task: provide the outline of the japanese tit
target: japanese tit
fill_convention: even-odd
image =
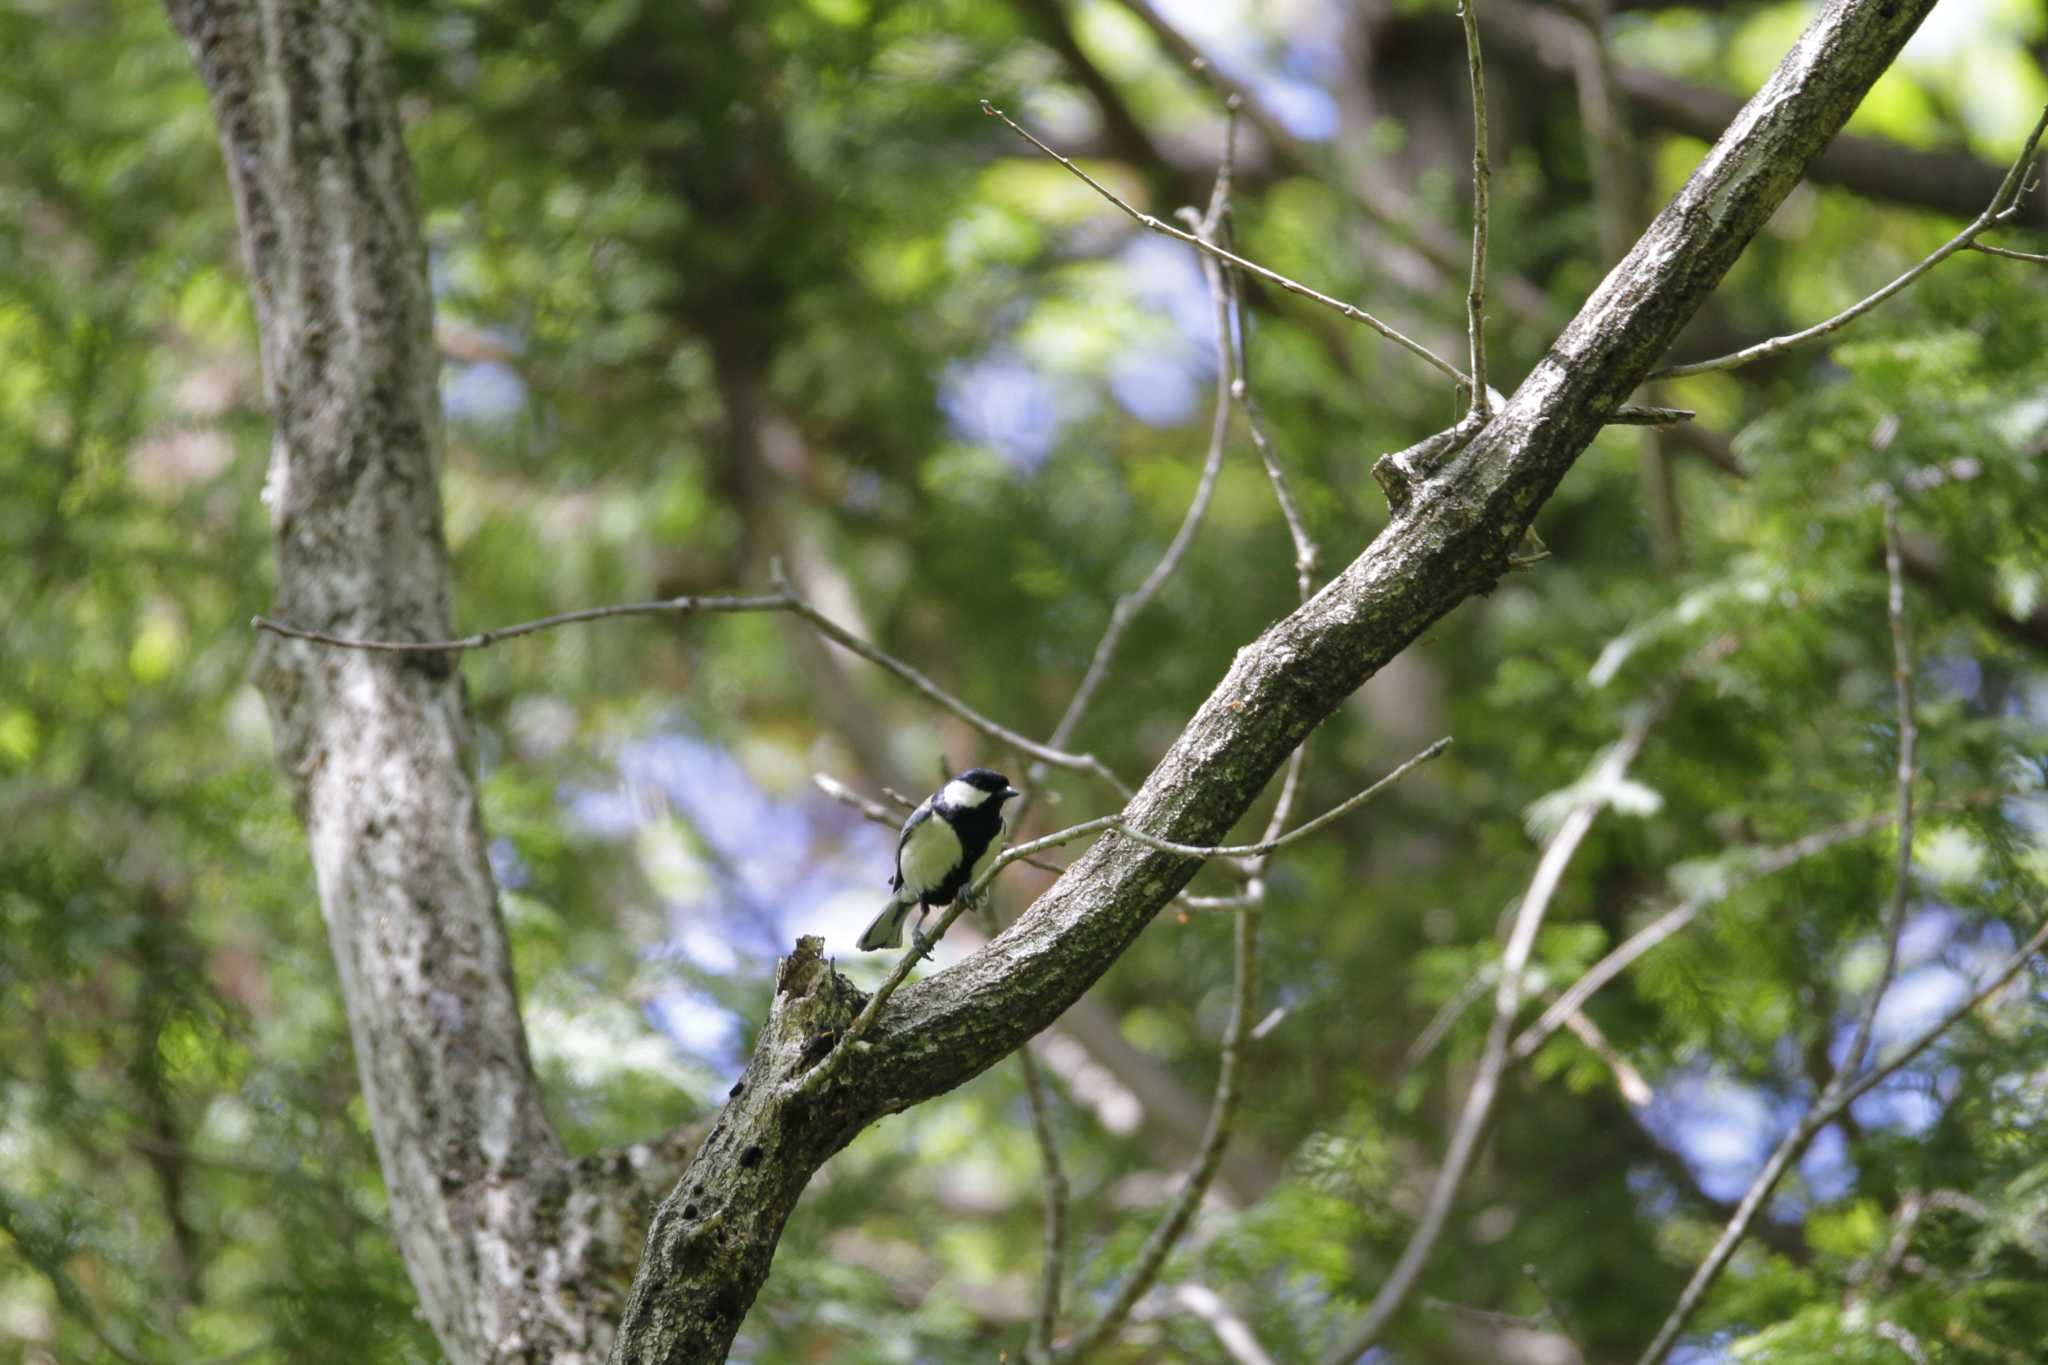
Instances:
[[[1006,837],[1006,822],[1001,807],[1019,794],[1004,775],[984,768],[972,768],[950,779],[914,810],[902,828],[890,887],[894,895],[857,941],[861,951],[900,947],[904,921],[913,906],[920,909],[919,926],[929,907],[949,905],[998,856]]]

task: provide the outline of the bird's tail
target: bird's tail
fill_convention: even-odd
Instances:
[[[917,906],[917,901],[906,902],[891,900],[860,936],[857,946],[862,951],[901,947],[904,922],[911,910]]]

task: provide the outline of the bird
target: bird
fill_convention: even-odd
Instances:
[[[917,806],[902,826],[890,888],[893,896],[859,938],[860,951],[900,947],[904,922],[913,906],[919,909],[919,929],[931,905],[947,906],[989,867],[1003,846],[1007,832],[1003,803],[1021,794],[1003,774],[984,768],[970,768],[952,777]],[[912,936],[922,945],[920,933]]]

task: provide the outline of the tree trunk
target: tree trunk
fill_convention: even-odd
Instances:
[[[650,1176],[666,1185],[682,1155],[675,1140],[592,1161],[569,1162],[545,1116],[526,1045],[480,814],[465,689],[450,657],[337,650],[265,637],[255,671],[269,706],[277,753],[304,822],[400,1249],[425,1312],[450,1360],[578,1361],[605,1355]],[[258,318],[274,441],[266,493],[278,547],[276,615],[321,630],[401,640],[447,636],[452,592],[440,518],[438,364],[415,196],[375,14],[366,0],[170,0],[168,8],[208,88],[229,170]]]

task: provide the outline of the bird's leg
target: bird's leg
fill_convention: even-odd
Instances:
[[[932,942],[926,938],[922,931],[922,927],[928,915],[929,905],[921,899],[919,905],[919,917],[911,932],[912,947],[918,957],[925,960],[931,960],[933,946]]]

